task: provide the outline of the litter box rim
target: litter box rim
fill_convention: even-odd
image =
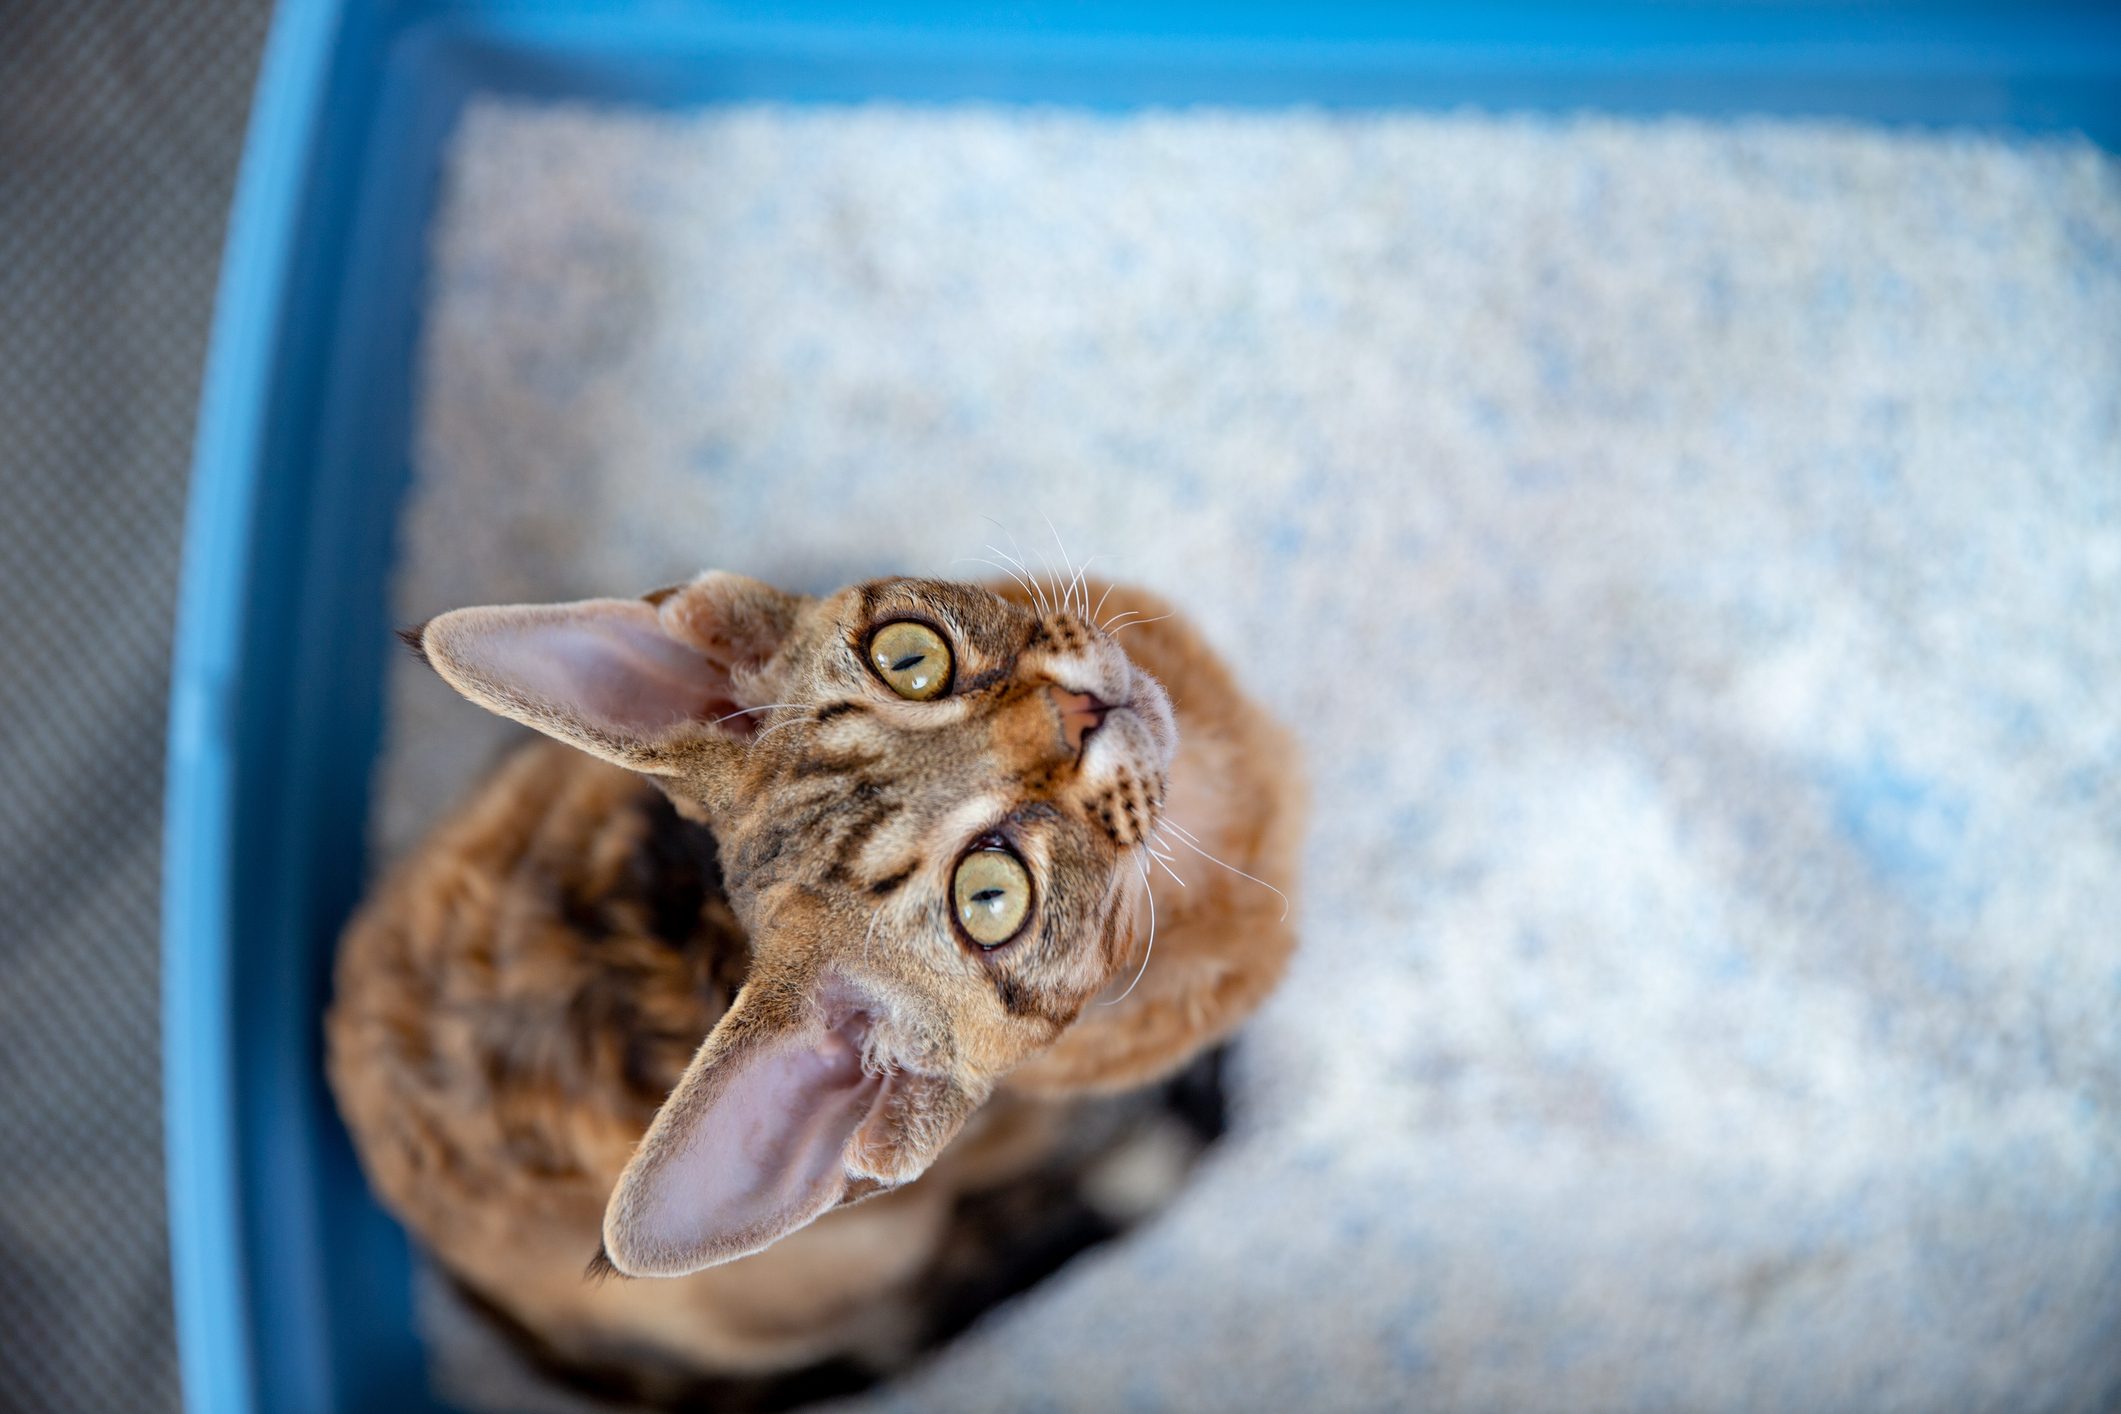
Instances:
[[[733,100],[1048,103],[1118,109],[1185,103],[1822,117],[2026,132],[2078,131],[2109,150],[2121,148],[2121,12],[2076,0],[1888,6],[1791,3],[1594,4],[1108,3],[610,3],[606,0],[282,0],[264,52],[227,234],[196,432],[170,695],[164,837],[162,1022],[165,1143],[174,1300],[186,1403],[196,1411],[430,1406],[409,1318],[410,1265],[402,1239],[366,1198],[318,1072],[318,1026],[332,942],[359,889],[369,767],[380,740],[389,560],[396,503],[409,476],[410,380],[426,222],[448,126],[473,91],[683,106]]]

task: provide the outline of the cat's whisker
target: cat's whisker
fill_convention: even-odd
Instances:
[[[1145,610],[1135,609],[1116,612],[1109,621],[1100,624],[1100,628],[1107,633],[1111,632],[1114,625],[1146,612]]]
[[[1075,572],[1067,578],[1067,600],[1070,608],[1075,608],[1075,604],[1082,604],[1086,609],[1090,604],[1088,594],[1082,594],[1082,573],[1088,566],[1088,561],[1075,567]]]
[[[1062,594],[1062,605],[1065,610],[1073,607],[1075,585],[1080,573],[1074,569],[1064,543],[1049,515],[1041,510],[1041,516],[1045,521],[1060,553],[1064,569],[1069,570],[1070,578]]]
[[[1177,611],[1173,611],[1164,614],[1124,624],[1110,631],[1115,635],[1119,632],[1129,628],[1138,627],[1173,617]]]
[[[1095,620],[1095,614],[1090,607],[1088,597],[1089,582],[1087,576],[1090,568],[1098,559],[1115,558],[1111,555],[1093,554],[1085,559],[1075,572],[1074,578],[1071,582],[1071,590],[1079,588],[1078,601],[1085,617]]]
[[[1043,575],[1033,574],[1034,581],[1042,581],[1047,597],[1042,597],[1041,603],[1042,611],[1050,615],[1058,610],[1058,576],[1054,571],[1051,561],[1041,549],[1036,552],[1041,564]],[[1020,558],[1028,558],[1011,531],[1007,533],[1014,547],[1018,550]]]
[[[953,566],[969,563],[980,563],[989,565],[1007,575],[1025,588],[1028,593],[1031,587],[1022,575],[997,561],[983,557],[959,557],[951,562]]]
[[[1050,598],[1047,608],[1048,614],[1057,613],[1061,609],[1059,576],[1054,570],[1050,561],[1041,550],[1038,554],[1040,559],[1043,573],[1040,577]]]
[[[772,703],[759,706],[744,708],[711,720],[709,725],[716,725],[743,716],[783,708],[799,707],[805,704],[783,703]]]
[[[810,715],[795,716],[784,722],[774,724],[751,738],[751,745],[755,746],[774,733],[792,726],[814,724]]]
[[[1202,847],[1192,833],[1167,815],[1161,823],[1172,830],[1177,841],[1205,859],[1276,894],[1283,901],[1281,920],[1286,921],[1290,902],[1287,894],[1272,884],[1233,866],[1210,853]]]
[[[884,906],[880,905],[872,911],[869,923],[865,931],[863,950],[863,956],[865,963],[870,960],[877,927],[884,914]]]
[[[1087,588],[1087,572],[1098,556],[1090,556],[1076,568],[1070,582],[1070,591],[1080,612],[1087,615],[1089,607]]]
[[[1033,605],[1043,610],[1042,593],[1034,578],[1027,572],[1009,571],[1030,597]]]
[[[1020,557],[1002,549],[991,542],[986,542],[983,547],[1007,561],[1018,571],[1028,576],[1030,572],[1027,566]]]
[[[1146,970],[1153,952],[1156,930],[1156,918],[1153,892],[1146,867],[1138,857],[1135,862],[1142,878],[1149,913],[1150,925],[1149,939],[1141,966],[1128,988],[1119,997],[1100,1005],[1115,1006],[1126,1000],[1139,983]]]
[[[1028,572],[1028,567],[1023,557],[1020,544],[1010,535],[1015,553],[1003,550],[991,542],[986,542],[986,548],[1010,561],[1020,569]],[[982,517],[998,529],[1002,530],[1005,535],[1010,534],[1002,522],[992,517]]]
[[[1049,591],[1053,599],[1053,612],[1063,612],[1069,607],[1064,595],[1060,573],[1053,568],[1052,562],[1040,548],[1037,553],[1044,569]],[[1041,512],[1050,529],[1053,522]],[[1062,555],[1065,562],[1065,552],[1063,548]],[[1058,544],[1057,533],[1055,539]]]
[[[1017,553],[1012,558],[1032,582],[1032,591],[1043,614],[1050,614],[1052,610],[1044,594],[1036,582],[1037,577],[1029,569],[1020,543],[1009,528],[995,517],[982,515],[982,517],[1001,531],[1010,541]],[[998,554],[1004,553],[997,548],[989,545]]]
[[[1046,602],[1046,589],[1042,589],[1030,570],[1022,570],[1015,581],[1024,587],[1024,594],[1031,596],[1031,601],[1039,607],[1039,613],[1048,613]],[[995,549],[995,554],[1004,553],[990,544],[987,549]],[[993,560],[988,560],[988,564],[993,564]]]
[[[1116,587],[1116,583],[1110,583],[1106,587],[1089,616],[1094,620],[1097,620],[1102,611],[1105,602]]]
[[[1186,887],[1186,881],[1176,873],[1174,867],[1176,858],[1158,831],[1152,828],[1143,841],[1143,846],[1151,856],[1160,862],[1166,870],[1182,887]]]
[[[1042,615],[1050,616],[1054,610],[1049,588],[1041,579],[1038,573],[1025,568],[1024,572],[1029,590]]]

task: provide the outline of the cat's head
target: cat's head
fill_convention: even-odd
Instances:
[[[813,599],[717,571],[642,599],[465,609],[439,616],[416,633],[416,647],[454,688],[481,705],[656,779],[680,807],[715,830],[731,900],[754,945],[747,982],[660,1111],[609,1202],[604,1235],[611,1261],[631,1275],[678,1275],[755,1251],[839,1204],[918,1177],[1009,1069],[1048,1046],[1139,957],[1137,931],[1147,887],[1143,839],[1158,821],[1177,738],[1167,693],[1078,607],[1022,602],[973,584],[883,579]]]

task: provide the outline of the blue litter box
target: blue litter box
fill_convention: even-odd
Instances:
[[[287,0],[265,55],[225,260],[198,434],[171,711],[165,893],[165,1067],[170,1216],[185,1393],[195,1411],[431,1408],[412,1316],[407,1245],[368,1196],[321,1078],[319,1024],[335,937],[361,889],[370,768],[379,744],[394,520],[407,481],[423,263],[442,150],[459,110],[475,93],[678,106],[753,99],[1056,102],[1109,108],[1190,103],[1833,115],[1891,122],[2079,132],[2121,146],[2121,18],[2110,5],[1528,4],[687,4],[672,0]]]

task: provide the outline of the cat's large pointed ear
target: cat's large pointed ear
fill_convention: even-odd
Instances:
[[[474,607],[443,613],[406,637],[452,688],[484,707],[621,765],[655,774],[676,771],[686,746],[712,737],[748,735],[752,719],[734,713],[753,704],[755,679],[792,629],[803,600],[741,576],[713,571],[688,584],[638,600],[599,599],[560,604]]]
[[[604,1223],[604,1250],[617,1270],[632,1276],[677,1276],[755,1252],[822,1215],[848,1197],[847,1155],[856,1134],[885,1103],[886,1080],[862,1069],[859,1031],[818,1018],[780,1024],[761,1016],[759,989],[751,988],[710,1035],[653,1122],[609,1200]]]
[[[792,968],[778,964],[770,947],[660,1109],[609,1197],[603,1225],[604,1255],[616,1270],[633,1276],[679,1276],[756,1252],[839,1206],[912,1181],[932,1164],[987,1093],[952,1076],[897,1069],[883,1075],[864,1068],[863,1051],[877,1003],[835,982],[814,979],[807,948]]]

